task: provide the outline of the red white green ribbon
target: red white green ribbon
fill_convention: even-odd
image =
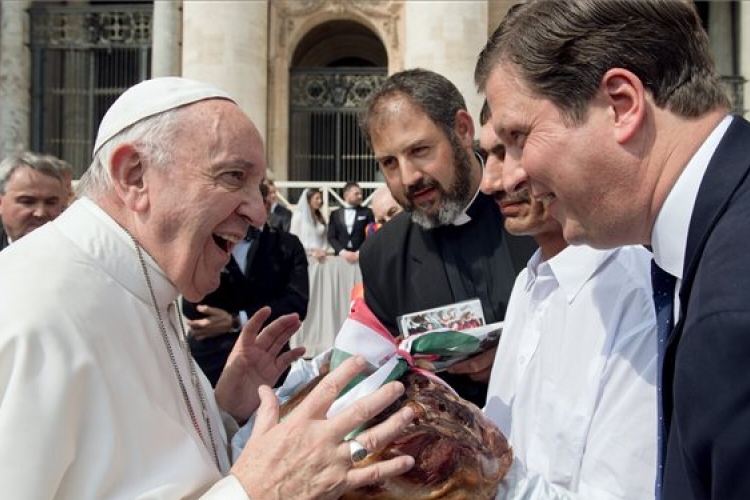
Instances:
[[[353,301],[350,313],[337,335],[331,359],[331,369],[335,368],[346,359],[354,355],[361,355],[368,361],[368,369],[349,384],[328,411],[328,418],[332,417],[359,399],[372,393],[387,382],[398,378],[409,369],[415,370],[444,384],[442,380],[429,371],[421,369],[420,365],[429,364],[437,359],[453,356],[463,357],[481,351],[480,342],[475,336],[455,331],[447,331],[427,332],[413,336],[398,342],[367,307],[363,299],[359,298]]]

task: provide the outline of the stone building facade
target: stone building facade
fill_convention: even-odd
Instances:
[[[243,1],[159,0],[155,2],[114,2],[3,0],[0,4],[0,157],[24,147],[59,155],[75,165],[77,176],[87,167],[88,155],[100,115],[123,88],[149,76],[180,75],[214,83],[230,91],[257,125],[266,141],[268,164],[279,180],[374,180],[366,177],[375,171],[356,126],[356,114],[364,98],[387,74],[417,66],[443,73],[462,90],[470,110],[477,117],[482,102],[473,85],[473,67],[489,33],[516,0],[264,0]],[[697,2],[707,25],[719,66],[736,96],[739,111],[748,107],[742,97],[750,65],[750,36],[750,2]],[[117,71],[128,74],[118,79]]]

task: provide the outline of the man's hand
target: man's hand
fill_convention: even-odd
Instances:
[[[327,254],[326,250],[320,249],[312,249],[309,253],[309,254],[317,259],[321,263],[325,261]]]
[[[226,311],[222,309],[201,304],[196,307],[197,311],[206,315],[204,318],[188,320],[187,324],[190,330],[190,334],[197,340],[202,340],[224,334],[233,330],[232,319],[232,315]]]
[[[304,354],[305,348],[301,347],[279,354],[292,335],[299,330],[301,323],[297,314],[290,314],[279,317],[260,331],[263,324],[271,314],[270,307],[264,307],[254,314],[244,327],[229,356],[215,389],[215,395],[218,405],[240,422],[245,421],[255,411],[259,404],[258,388],[262,385],[273,386],[279,377],[289,365]]]
[[[495,356],[496,355],[497,347],[491,349],[471,357],[463,361],[450,366],[447,371],[454,374],[466,374],[474,381],[487,383],[490,377]]]
[[[326,413],[340,392],[365,366],[364,358],[355,355],[324,378],[306,398],[279,424],[279,402],[269,387],[260,387],[261,401],[252,435],[231,471],[253,499],[281,498],[300,500],[336,500],[346,492],[364,485],[405,473],[414,465],[412,456],[401,456],[355,468],[351,461],[349,444],[343,439],[351,432],[384,410],[405,391],[401,382],[392,382],[363,398],[330,419],[326,418]],[[402,430],[414,419],[414,410],[407,406],[383,422],[359,434],[356,438],[368,451],[380,450],[401,434]]]
[[[359,251],[355,251],[343,250],[338,254],[342,257],[348,262],[352,264],[358,263],[359,259]]]

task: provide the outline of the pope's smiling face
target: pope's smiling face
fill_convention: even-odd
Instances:
[[[266,213],[259,187],[265,173],[264,150],[262,140],[256,128],[235,103],[216,99],[199,102],[188,107],[173,142],[171,164],[146,169],[146,179],[149,184],[150,221],[148,227],[154,228],[144,245],[170,279],[187,299],[196,302],[218,287],[221,270],[229,261],[232,248],[246,233],[250,225],[260,227],[265,223]]]

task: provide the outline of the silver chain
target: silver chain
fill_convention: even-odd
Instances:
[[[162,338],[168,353],[182,393],[183,398],[194,426],[203,443],[207,444],[202,432],[192,405],[169,338],[162,315],[159,309],[154,290],[147,268],[141,247],[132,234],[128,233],[134,244],[145,280],[151,296],[152,302],[157,318]],[[202,416],[207,428],[214,459],[217,468],[221,470],[217,449],[211,425],[210,415],[207,409],[206,400],[202,386],[199,380],[187,340],[187,335],[184,328],[178,303],[175,299],[174,305],[177,313],[182,336],[180,342],[190,365],[191,377],[191,382],[198,394],[201,406]]]

